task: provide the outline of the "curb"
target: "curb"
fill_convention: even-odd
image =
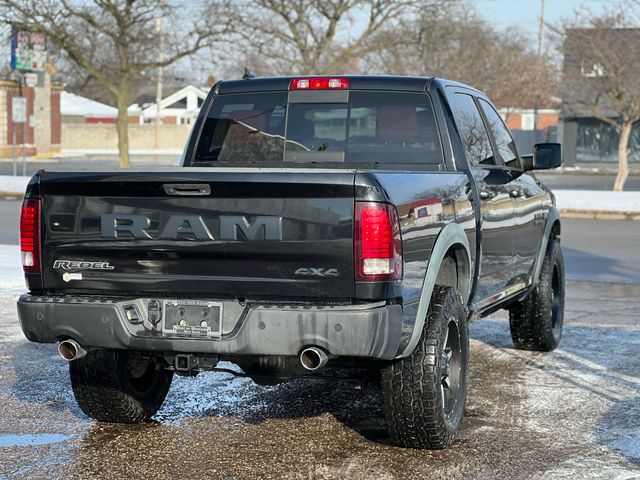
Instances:
[[[538,170],[534,171],[535,174],[546,175],[603,175],[601,174],[610,175],[617,175],[618,171],[617,168],[612,168],[605,166],[603,167],[560,167],[559,169],[549,170]],[[633,168],[629,170],[629,177],[636,176],[640,176],[640,169]]]
[[[14,192],[1,192],[0,190],[0,200],[22,200],[23,198],[23,194],[18,194]]]
[[[640,221],[640,212],[615,212],[599,210],[587,210],[565,209],[560,209],[561,218],[580,219],[609,220],[617,220]]]

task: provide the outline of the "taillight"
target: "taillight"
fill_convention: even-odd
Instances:
[[[23,203],[21,212],[20,225],[20,243],[23,269],[25,273],[41,273],[40,229],[40,209],[41,204],[39,199],[26,199]]]
[[[382,281],[397,280],[402,277],[402,251],[399,222],[395,209],[392,205],[372,202],[355,202],[355,236],[354,240],[355,268],[355,281]]]
[[[305,90],[328,89],[349,89],[349,82],[347,78],[339,77],[305,77],[307,78],[292,79],[290,86],[290,90]]]

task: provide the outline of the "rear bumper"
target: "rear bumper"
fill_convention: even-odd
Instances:
[[[218,338],[182,338],[163,333],[148,322],[146,309],[147,299],[76,296],[43,296],[23,294],[18,301],[18,315],[22,329],[28,340],[41,343],[53,343],[66,338],[72,338],[85,347],[183,353],[205,353],[227,355],[298,355],[303,347],[313,345],[326,349],[330,354],[392,360],[396,356],[400,345],[402,325],[402,307],[398,305],[387,305],[383,302],[361,305],[291,305],[241,304],[231,301],[225,302],[222,335]],[[126,319],[124,306],[136,305],[140,312],[141,320],[135,324]]]

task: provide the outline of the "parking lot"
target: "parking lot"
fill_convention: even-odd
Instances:
[[[472,324],[470,389],[461,435],[451,448],[441,451],[421,451],[392,447],[385,431],[379,387],[346,379],[301,379],[268,388],[224,373],[202,374],[195,379],[176,377],[164,407],[151,423],[131,426],[98,424],[82,414],[72,396],[65,362],[59,358],[55,346],[26,343],[17,323],[14,299],[22,288],[15,240],[7,240],[0,251],[0,479],[29,478],[180,478],[367,479],[448,478],[513,479],[581,478],[624,479],[640,478],[640,266],[637,249],[640,226],[637,222],[566,221],[563,234],[568,280],[566,327],[561,347],[549,355],[513,349],[504,311]]]
[[[471,387],[460,439],[447,451],[415,451],[391,446],[385,433],[378,387],[349,381],[303,379],[272,387],[261,387],[226,374],[203,374],[195,379],[176,377],[166,404],[153,423],[131,426],[96,424],[81,413],[73,400],[66,370],[53,345],[36,345],[25,342],[16,324],[13,297],[4,296],[0,305],[0,478],[202,478],[387,478],[637,478],[640,474],[640,381],[637,352],[640,348],[639,286],[570,282],[568,296],[568,323],[562,347],[549,355],[513,350],[503,314],[472,324]]]

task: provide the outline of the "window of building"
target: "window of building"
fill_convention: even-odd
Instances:
[[[535,118],[533,113],[525,113],[521,114],[521,128],[522,130],[531,131],[535,129],[534,122],[534,118]]]
[[[577,121],[577,134],[576,157],[577,162],[617,162],[618,156],[618,152],[619,130],[610,124],[594,118],[579,118]],[[629,140],[629,155],[628,159],[630,163],[640,162],[640,124],[636,124],[632,130],[631,136]]]
[[[604,77],[606,74],[604,67],[601,63],[591,63],[582,61],[581,66],[581,75],[584,77]]]

